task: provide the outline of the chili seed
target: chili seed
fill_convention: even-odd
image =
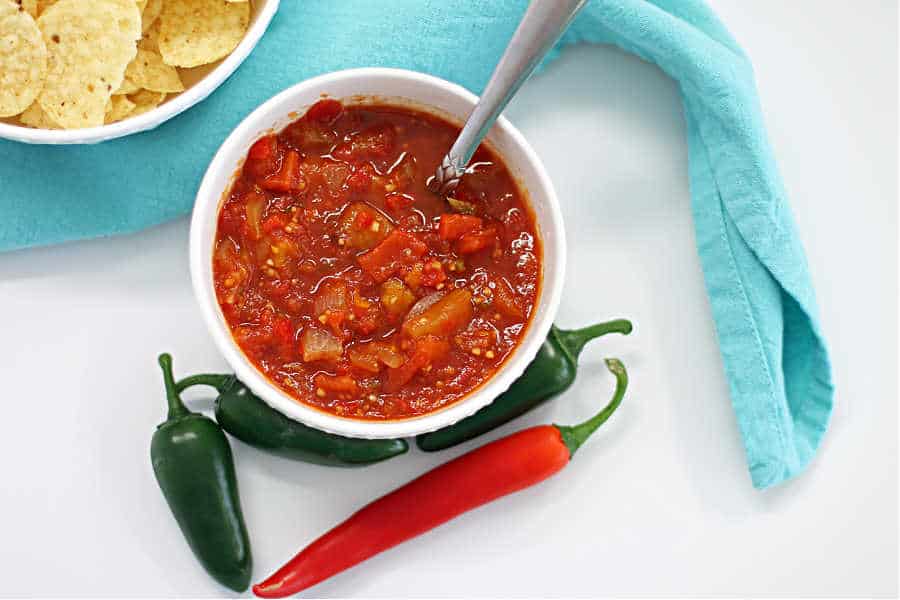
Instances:
[[[493,359],[495,357],[495,353],[491,350],[489,350],[485,352],[485,357],[489,359]]]
[[[476,347],[471,349],[471,353],[476,356],[482,355],[481,354],[481,349]]]
[[[324,389],[320,387],[316,389],[316,396],[320,398],[324,398],[326,395],[326,393]]]

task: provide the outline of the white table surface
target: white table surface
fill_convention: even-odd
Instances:
[[[897,5],[889,0],[845,1],[717,0],[712,3],[755,62],[767,122],[809,258],[834,363],[838,409],[813,468],[796,481],[763,493],[751,489],[729,400],[695,248],[689,205],[684,127],[676,85],[654,67],[609,48],[576,48],[526,86],[507,111],[542,156],[559,191],[570,236],[570,268],[558,322],[566,327],[626,315],[637,324],[632,337],[607,339],[588,348],[578,384],[563,397],[487,437],[494,438],[534,423],[578,421],[596,409],[613,383],[598,359],[615,353],[628,364],[633,384],[619,413],[563,473],[539,486],[477,511],[314,588],[316,596],[672,596],[743,595],[884,596],[897,594],[897,59]],[[224,595],[193,560],[154,482],[148,454],[150,437],[165,409],[155,356],[164,349],[174,353],[177,373],[224,369],[190,294],[185,219],[137,235],[0,255],[2,411],[0,415],[0,595],[149,596]],[[255,555],[255,580],[272,571],[304,544],[369,500],[471,446],[431,455],[418,452],[363,471],[329,469],[273,458],[234,442],[244,508]],[[204,396],[191,396],[194,408],[209,407]]]

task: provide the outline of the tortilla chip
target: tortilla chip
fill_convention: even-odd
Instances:
[[[226,56],[236,47],[243,37],[249,23],[250,10],[248,2],[235,3],[224,0],[175,0],[164,3],[160,19],[161,26],[159,41],[159,49],[165,63],[173,66],[186,67],[193,67],[213,62]]]
[[[145,7],[142,10],[142,31],[146,32],[157,20],[162,10],[163,0],[148,0]]]
[[[159,46],[158,41],[160,29],[160,20],[156,19],[153,24],[145,31],[143,37],[138,43],[138,47],[147,50],[159,53]]]
[[[35,128],[42,129],[61,129],[61,127],[56,123],[43,111],[38,102],[35,102],[18,116],[19,121],[24,125]]]
[[[134,93],[138,92],[142,88],[130,79],[126,76],[119,88],[113,91],[112,95],[125,95]]]
[[[130,115],[136,107],[136,104],[127,97],[123,95],[111,96],[111,98],[106,108],[104,123],[110,123],[118,121]]]
[[[136,105],[134,109],[128,116],[136,116],[149,111],[159,106],[166,97],[166,93],[155,92],[147,90],[140,90],[139,92],[129,95],[128,99]]]
[[[183,91],[184,87],[175,68],[164,63],[161,56],[154,52],[139,48],[136,57],[129,65],[125,73],[126,80],[132,81],[137,87],[157,92],[175,93]]]
[[[47,48],[33,17],[16,2],[9,0],[0,0],[0,117],[13,116],[21,113],[29,107],[38,96],[44,86],[47,75]]]
[[[34,18],[38,17],[38,5],[37,0],[13,0],[15,4],[20,6]]]
[[[38,98],[41,106],[51,119],[65,128],[77,128],[103,125],[106,105],[113,91],[123,84],[125,68],[136,55],[135,40],[140,37],[140,15],[134,0],[59,0],[38,17],[38,24],[48,48],[48,73],[46,83]]]

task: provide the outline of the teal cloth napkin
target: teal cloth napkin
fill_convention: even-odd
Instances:
[[[735,412],[740,427],[753,485],[763,489],[800,473],[811,460],[829,423],[833,393],[828,356],[818,324],[817,309],[806,261],[763,124],[750,63],[728,32],[702,0],[593,0],[578,18],[556,49],[578,42],[613,44],[654,63],[679,83],[687,122],[692,203],[697,242]],[[0,251],[138,230],[188,213],[204,170],[222,140],[255,106],[297,81],[329,71],[360,66],[391,66],[423,71],[454,81],[476,92],[482,89],[523,13],[525,1],[365,0],[285,0],[261,43],[239,70],[206,101],[153,131],[91,147],[40,147],[0,141]]]

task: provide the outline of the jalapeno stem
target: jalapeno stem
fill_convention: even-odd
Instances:
[[[574,359],[578,357],[584,347],[589,341],[610,333],[619,333],[625,335],[629,334],[632,330],[632,323],[626,319],[618,319],[600,323],[583,328],[574,330],[556,329],[557,338]]]
[[[621,403],[628,385],[628,376],[624,366],[618,359],[610,358],[605,360],[607,367],[616,376],[616,387],[613,397],[607,405],[597,414],[583,423],[572,426],[564,426],[554,425],[559,429],[565,444],[569,450],[571,457],[577,450],[615,411]]]
[[[234,379],[234,375],[222,374],[198,374],[183,378],[175,384],[175,388],[179,393],[190,387],[197,385],[206,385],[214,388],[221,393],[226,390],[230,382]]]
[[[172,356],[166,352],[158,356],[158,362],[162,370],[165,385],[168,408],[168,420],[173,420],[190,414],[190,411],[186,408],[179,395],[174,379],[172,369]]]

